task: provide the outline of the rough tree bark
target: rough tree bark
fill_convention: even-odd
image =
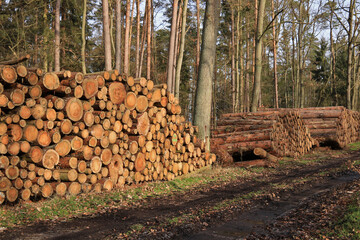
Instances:
[[[137,17],[136,21],[137,27],[136,44],[135,55],[135,64],[136,62],[135,70],[136,74],[135,74],[138,79],[140,76],[139,72],[140,56],[140,21],[140,0],[136,0],[137,13]]]
[[[174,0],[173,3],[173,10],[172,17],[171,30],[169,46],[168,64],[167,69],[167,81],[168,89],[172,94],[173,92],[173,74],[174,68],[175,48],[175,44],[177,21],[177,20],[178,0]]]
[[[102,0],[103,14],[103,33],[105,53],[105,70],[107,71],[112,69],[111,63],[112,59],[111,54],[111,43],[110,38],[109,19],[109,15],[108,0]]]
[[[81,54],[82,62],[81,60],[82,70],[83,74],[86,74],[86,55],[85,51],[86,47],[86,38],[85,34],[86,22],[87,4],[87,0],[83,0],[83,8],[82,25],[82,41]]]
[[[116,68],[119,72],[121,69],[121,0],[116,0],[116,40],[115,46],[116,50],[115,57],[115,70]]]
[[[147,9],[148,15],[147,13],[148,23],[149,23],[147,26],[148,30],[147,28],[147,66],[146,75],[147,79],[151,79],[151,16],[152,16],[151,12],[152,6],[152,2],[151,0],[147,0]]]
[[[194,122],[199,128],[199,139],[206,142],[206,149],[209,150],[210,146],[209,138],[210,134],[211,113],[212,83],[214,75],[214,68],[216,57],[216,44],[219,15],[220,13],[220,0],[207,0],[206,6],[202,40],[202,44],[199,69],[195,101],[195,111]]]
[[[130,52],[129,54],[130,48],[129,49],[130,44],[129,40],[130,36],[130,16],[131,0],[127,0],[126,3],[126,17],[124,42],[124,73],[125,75],[129,74],[129,58]]]
[[[56,0],[55,15],[55,54],[54,59],[55,71],[60,71],[60,12],[61,0]]]
[[[278,86],[277,67],[277,43],[276,34],[275,15],[275,11],[274,0],[272,0],[272,16],[273,20],[272,24],[273,30],[273,53],[274,75],[274,88],[275,92],[274,101],[274,106],[275,108],[279,108],[278,97]]]
[[[184,5],[182,15],[182,23],[181,32],[180,47],[179,54],[177,62],[176,72],[175,83],[175,95],[179,100],[180,83],[181,69],[183,60],[183,56],[185,44],[186,28],[186,22],[187,10],[188,0],[184,0]]]
[[[265,6],[266,0],[260,0],[259,2],[258,15],[256,37],[255,58],[255,77],[253,93],[253,97],[251,106],[251,110],[252,112],[256,112],[258,107],[260,95],[261,87],[261,81],[262,59],[262,43],[263,25]]]

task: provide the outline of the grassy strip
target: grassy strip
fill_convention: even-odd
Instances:
[[[33,223],[42,220],[70,219],[70,218],[83,215],[89,215],[95,213],[104,211],[110,208],[124,208],[130,205],[140,204],[140,200],[146,199],[152,197],[156,197],[167,196],[173,194],[185,192],[200,188],[207,185],[221,184],[225,182],[229,182],[237,178],[247,176],[251,174],[249,171],[239,168],[205,168],[168,182],[157,182],[145,184],[141,186],[131,186],[124,189],[117,189],[110,192],[103,192],[99,194],[92,193],[75,196],[70,196],[65,199],[56,197],[49,200],[19,204],[12,206],[2,206],[0,209],[0,227],[12,227],[18,225],[24,225]]]
[[[360,239],[360,193],[357,193],[353,198],[350,204],[348,205],[344,215],[341,219],[335,222],[330,228],[323,231],[327,233],[324,235],[328,238],[335,239],[344,239],[355,240]]]

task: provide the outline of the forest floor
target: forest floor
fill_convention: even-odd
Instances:
[[[357,239],[360,235],[360,221],[355,221],[355,225],[345,219],[354,206],[355,218],[360,219],[360,142],[344,150],[332,150],[328,148],[316,148],[312,153],[297,159],[289,158],[281,159],[277,168],[251,168],[247,169],[231,166],[226,168],[215,166],[195,172],[170,182],[163,182],[130,187],[117,193],[73,197],[66,200],[55,199],[3,207],[0,212],[0,239],[208,239],[351,239]],[[99,203],[99,198],[107,200]]]

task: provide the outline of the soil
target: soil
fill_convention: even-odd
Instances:
[[[264,171],[260,174],[254,173],[254,178],[241,178],[225,184],[216,184],[201,189],[193,190],[184,194],[177,194],[159,198],[149,198],[140,202],[135,206],[119,209],[109,209],[97,214],[75,218],[67,221],[61,221],[57,220],[40,222],[27,226],[8,229],[0,233],[0,239],[312,239],[321,235],[321,230],[329,226],[330,220],[338,213],[338,209],[355,193],[360,191],[360,179],[359,168],[352,165],[353,161],[360,159],[360,152],[355,151],[333,152],[328,149],[322,149],[319,154],[326,157],[319,162],[308,164],[290,164],[277,170],[271,169]]]

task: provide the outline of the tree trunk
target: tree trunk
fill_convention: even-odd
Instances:
[[[209,0],[206,5],[205,16],[202,40],[201,58],[199,68],[199,75],[197,85],[195,103],[195,112],[194,121],[195,125],[199,127],[199,139],[206,142],[206,149],[210,149],[210,140],[209,142],[210,132],[211,112],[212,84],[214,71],[214,67],[216,59],[216,45],[218,22],[221,7],[220,0]]]
[[[275,13],[274,0],[272,0],[272,15],[273,21],[272,25],[273,29],[273,54],[274,76],[274,87],[275,93],[274,106],[275,108],[279,108],[278,97],[278,86],[277,67],[277,45],[276,32],[275,17]]]
[[[331,59],[330,76],[330,80],[332,84],[332,90],[333,102],[333,106],[337,106],[338,104],[338,100],[336,88],[336,70],[335,72],[336,65],[335,50],[333,36],[333,13],[331,10],[330,21],[330,43]]]
[[[135,64],[136,62],[135,71],[135,75],[138,79],[140,76],[139,72],[140,56],[140,21],[140,0],[136,0],[137,14],[137,30],[136,41],[135,58]]]
[[[81,56],[82,62],[81,60],[82,69],[82,73],[85,74],[86,74],[86,51],[85,53],[86,45],[86,35],[85,37],[86,31],[85,31],[86,26],[86,22],[87,4],[87,0],[83,0],[83,8],[82,25],[82,43],[81,52]]]
[[[54,57],[55,71],[60,71],[60,12],[61,0],[56,0],[55,15],[55,55]]]
[[[196,50],[196,76],[198,76],[198,71],[200,59],[200,4],[200,0],[196,0],[196,5],[197,13],[196,11],[197,25],[197,33]]]
[[[111,60],[112,62],[111,51],[111,42],[110,37],[109,18],[109,13],[108,0],[102,0],[103,14],[103,33],[105,53],[105,70],[108,71],[112,69]]]
[[[118,69],[116,70],[121,71],[121,0],[116,0],[116,38],[115,49],[116,47],[115,56],[115,69]]]
[[[147,10],[148,14],[147,16],[148,20],[147,31],[147,69],[146,73],[147,79],[151,79],[151,20],[152,12],[151,10],[152,6],[152,2],[151,0],[147,0]]]
[[[262,59],[262,43],[263,25],[265,6],[266,0],[260,0],[259,4],[258,15],[257,27],[256,36],[255,60],[255,77],[253,93],[253,98],[252,102],[251,109],[252,112],[256,112],[258,107],[260,95],[261,85],[261,81]]]
[[[169,46],[168,62],[167,71],[167,80],[168,90],[172,93],[173,93],[172,88],[173,90],[173,74],[174,70],[175,50],[176,41],[177,21],[178,0],[174,0],[173,3],[173,9],[171,26],[171,30]]]
[[[235,10],[231,9],[231,40],[229,50],[230,51],[229,54],[231,57],[231,84],[232,104],[232,112],[236,112],[236,77],[237,71],[235,71],[235,28],[234,15],[234,11]]]
[[[130,16],[131,0],[127,0],[126,3],[126,21],[124,43],[124,74],[127,75],[129,74],[129,60],[130,52],[129,54],[130,48],[130,41],[129,43],[130,35]]]
[[[348,53],[347,60],[347,96],[346,100],[347,106],[348,109],[352,109],[351,102],[351,97],[352,81],[351,83],[352,77],[351,71],[352,67],[352,57],[353,30],[353,17],[355,1],[353,0],[350,1],[349,11],[349,15],[348,22],[349,26],[348,33],[348,38],[347,55]]]
[[[182,14],[182,23],[181,32],[180,47],[179,54],[177,62],[176,72],[175,83],[175,95],[179,100],[180,84],[180,77],[182,64],[183,60],[183,56],[185,44],[186,28],[186,22],[187,10],[188,0],[185,0]]]

